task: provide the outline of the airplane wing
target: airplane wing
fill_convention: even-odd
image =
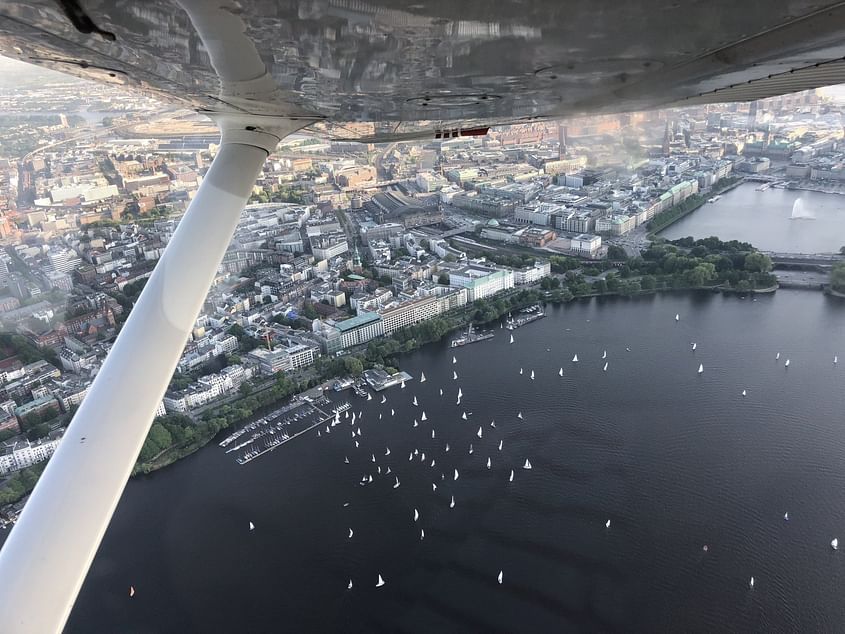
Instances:
[[[317,129],[334,138],[374,141],[404,139],[493,125],[592,114],[761,98],[845,81],[845,7],[840,3],[782,0],[757,3],[637,0],[623,3],[612,0],[459,2],[448,0],[421,3],[380,0],[314,0],[285,2],[221,1],[189,14],[175,1],[39,0],[7,3],[0,9],[0,54],[91,79],[118,83],[200,111],[242,113],[272,117],[307,117],[321,122]],[[212,22],[228,34],[216,44],[234,49],[250,46],[250,54],[235,78],[221,75],[211,62],[209,47],[197,34],[196,19]],[[227,17],[212,16],[221,7]]]

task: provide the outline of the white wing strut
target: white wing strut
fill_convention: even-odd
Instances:
[[[127,481],[205,297],[266,156],[286,134],[309,122],[276,121],[273,134],[243,127],[223,130],[221,148],[166,250],[16,524],[0,552],[0,631],[5,634],[61,632]]]

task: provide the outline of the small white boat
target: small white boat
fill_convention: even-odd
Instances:
[[[442,398],[443,394],[443,389],[441,389],[443,388],[439,389],[439,394]]]
[[[704,372],[703,364],[700,364],[698,370],[698,374],[700,374]]]
[[[503,440],[500,440],[498,447],[498,450],[501,451],[502,449],[503,444]]]
[[[255,526],[253,522],[250,521],[249,524],[249,529],[250,531],[254,531],[255,530]]]
[[[680,318],[679,314],[676,314],[675,317],[675,321],[678,322]]]
[[[780,352],[777,352],[776,355],[776,360],[779,360],[780,356]]]
[[[420,379],[420,383],[422,383],[426,382],[427,379],[426,378],[424,372],[422,372],[421,375]]]
[[[404,379],[400,384],[400,388],[403,389],[405,389],[405,384]]]
[[[425,452],[422,452],[420,455],[420,461],[423,462],[425,461]]]
[[[491,421],[490,425],[492,428],[496,428],[496,425],[494,420],[492,421]]]
[[[451,498],[449,508],[454,508],[455,506],[455,502],[454,495],[452,495]]]
[[[353,529],[349,528],[348,537],[348,539],[350,539],[352,538],[354,533]]]
[[[533,380],[535,379],[535,374],[533,370],[531,372],[530,379]]]
[[[413,454],[414,455],[419,455],[419,451],[418,449],[414,449]]]
[[[605,524],[605,527],[609,529],[611,524],[611,520],[609,519],[608,519]]]
[[[416,396],[414,396],[412,403],[414,406],[418,406],[418,401]]]
[[[395,477],[395,482],[393,486],[394,489],[399,488],[400,484],[398,477]]]
[[[423,541],[425,536],[424,529],[421,529],[420,540],[421,541]]]
[[[371,454],[371,460],[374,464],[376,461],[374,454]]]
[[[575,354],[572,360],[572,362],[577,362],[579,361],[578,356],[579,355]]]
[[[457,362],[457,360],[455,356],[453,356],[452,363],[452,364],[456,364]]]
[[[529,470],[532,469],[532,466],[529,460],[527,458],[523,466],[523,469]]]
[[[378,580],[376,586],[377,587],[381,587],[385,585],[385,581],[379,573],[378,578]]]
[[[789,513],[787,512],[785,512],[783,518],[785,521],[789,521]]]
[[[489,456],[486,465],[487,469],[490,470],[491,468],[492,462],[491,464],[491,459]]]
[[[450,450],[450,448],[449,443],[446,443],[445,448],[445,452],[449,452]]]
[[[419,513],[417,509],[415,507],[414,512],[414,520],[416,523],[419,519]]]
[[[426,411],[423,411],[420,420],[423,421],[427,421],[427,416],[425,412]]]
[[[392,467],[388,466],[385,472],[386,476],[387,475],[391,474],[391,468]]]
[[[389,456],[391,453],[389,447],[386,447],[385,456]]]
[[[395,411],[392,407],[391,410],[391,416],[395,416]]]
[[[135,592],[134,586],[130,586],[129,592],[129,596],[134,598]]]
[[[457,469],[454,469],[454,471],[453,480],[456,481],[459,479],[459,473]]]
[[[436,437],[435,432],[434,428],[433,430],[432,428],[431,438],[434,439]]]
[[[466,412],[463,412],[461,417],[463,420],[467,420],[467,417]]]
[[[359,443],[356,439],[355,443],[355,447],[358,448],[359,448]]]
[[[350,579],[348,583],[347,589],[350,590],[352,589],[353,585],[353,581]]]
[[[694,341],[691,345],[693,351],[695,351],[697,348],[697,343],[695,342]]]
[[[457,372],[453,371],[453,380],[457,380],[458,378]]]
[[[483,432],[482,427],[479,427],[477,432],[477,436],[478,438],[482,438]]]
[[[434,492],[436,492],[437,487],[436,483],[432,483],[432,487]]]
[[[418,422],[415,418],[414,420],[413,425],[414,428],[418,427]]]
[[[463,397],[462,389],[459,387],[457,396],[459,399]]]
[[[468,453],[471,454],[473,454],[474,451],[472,443],[471,442]]]
[[[787,367],[789,367],[790,363],[790,361],[788,358],[785,362],[784,366]]]
[[[386,396],[384,394],[382,397],[381,404],[383,404],[387,402]]]
[[[432,468],[434,468],[436,463],[435,459],[432,459],[430,466]]]
[[[371,483],[373,482],[373,478],[372,475],[369,475],[368,478],[368,482]]]
[[[604,359],[606,359],[607,355],[607,351],[605,350],[604,350],[601,358]]]
[[[519,373],[521,375],[523,375],[524,371],[523,373],[523,368],[520,368]]]
[[[755,580],[753,576],[752,575],[749,582],[749,586],[752,590],[753,589],[755,584]]]
[[[500,570],[499,575],[498,573],[497,580],[500,585],[501,584],[503,583],[503,571]]]
[[[744,389],[743,389],[741,394],[743,397],[747,396],[747,391]]]
[[[835,355],[833,361],[834,364],[838,364],[838,356]]]
[[[513,344],[514,342],[514,338],[512,334],[510,336],[510,344]]]
[[[345,457],[344,462],[345,464],[349,464],[349,460],[348,457]]]
[[[514,471],[513,469],[510,471],[509,482],[513,482],[514,478]]]
[[[608,362],[606,362],[603,367],[603,371],[606,372],[608,367]]]
[[[521,411],[520,411],[517,416],[518,419],[523,419],[523,416]]]
[[[832,549],[834,550],[838,550],[838,538],[834,538],[831,542],[830,544]]]
[[[367,401],[371,401],[372,399],[372,394],[368,393],[367,396]]]
[[[563,377],[564,375],[563,369],[561,366],[558,373],[560,377]]]

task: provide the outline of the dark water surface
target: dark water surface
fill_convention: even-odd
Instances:
[[[761,250],[785,253],[837,253],[845,243],[845,196],[796,190],[772,189],[757,191],[758,184],[746,183],[726,193],[715,203],[709,203],[673,224],[659,235],[668,239],[675,239],[688,236],[703,238],[715,235],[725,240],[735,239],[749,242]],[[798,198],[806,212],[814,216],[814,220],[791,220],[793,206]]]
[[[455,366],[446,344],[429,346],[401,361],[414,378],[424,371],[429,381],[387,390],[387,405],[343,394],[362,413],[360,448],[355,450],[348,419],[320,439],[312,432],[242,467],[215,444],[164,471],[129,483],[69,622],[69,632],[585,632],[845,631],[845,552],[832,552],[829,541],[845,532],[845,304],[812,292],[783,291],[754,300],[716,295],[666,295],[633,300],[587,301],[552,310],[548,318],[516,331],[514,346],[502,329],[492,341],[457,349]],[[393,489],[393,474],[358,485],[377,465],[398,475],[402,486]],[[426,462],[407,460],[414,448],[426,453]],[[412,427],[424,409],[429,421]],[[462,406],[455,406],[458,386],[464,394]],[[379,572],[388,583],[375,588]]]

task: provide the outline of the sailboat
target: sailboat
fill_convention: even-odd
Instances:
[[[353,585],[353,581],[350,579],[348,583],[347,589],[350,590],[352,589]]]
[[[420,461],[423,462],[425,461],[425,452],[422,452],[420,455]]]
[[[436,483],[432,483],[433,492],[436,492],[437,487]]]
[[[605,527],[609,529],[611,524],[611,520],[609,519],[608,519],[605,524]]]
[[[473,446],[471,442],[468,453],[471,454],[473,453]]]
[[[135,592],[134,586],[130,586],[129,592],[129,596],[134,598]]]
[[[389,447],[386,447],[385,456],[389,456],[391,453]]]
[[[372,395],[373,394],[369,393],[367,395],[367,401],[371,401],[372,399]]]
[[[378,577],[378,581],[376,585],[376,587],[381,587],[385,585],[385,581],[379,573]]]
[[[779,360],[780,356],[780,352],[777,352],[776,355],[776,360]]]
[[[785,362],[784,366],[787,367],[789,367],[790,363],[790,361],[788,358]]]
[[[503,446],[503,440],[500,440],[498,447],[498,450],[501,451]]]
[[[376,461],[374,454],[371,454],[371,460],[374,464]]]
[[[510,473],[509,480],[509,482],[513,482],[514,478],[514,470],[512,469]]]
[[[535,374],[533,370],[531,372],[530,379],[533,380],[535,379]]]
[[[416,523],[419,519],[419,513],[417,509],[415,507],[414,512],[414,520]]]
[[[405,381],[403,380],[400,384],[400,388],[403,389],[405,389]]]
[[[572,362],[577,362],[579,361],[578,356],[579,355],[575,354],[572,360]]]
[[[414,420],[413,427],[418,427],[418,422],[415,418]]]
[[[395,411],[392,407],[391,409],[391,416],[394,416],[395,415]]]
[[[459,479],[459,473],[457,469],[454,469],[454,471],[453,480],[456,481]]]
[[[489,456],[486,465],[487,469],[490,470],[491,468],[491,459]]]
[[[354,533],[353,529],[349,528],[348,537],[348,539],[350,539],[352,538]]]
[[[453,380],[457,380],[458,378],[457,372],[453,371]]]
[[[490,426],[494,428],[496,427],[495,421],[493,421],[495,420],[491,421]]]
[[[451,497],[449,508],[454,508],[455,504],[454,494]]]
[[[500,570],[499,575],[498,573],[497,580],[500,585],[501,584],[503,583],[503,571]]]
[[[510,336],[510,344],[513,344],[514,342],[514,338],[512,334]]]
[[[523,466],[523,469],[529,470],[532,469],[532,466],[529,460],[527,458]]]
[[[521,375],[523,375],[523,368],[520,368],[519,373]]]
[[[698,369],[698,373],[700,374],[704,372],[703,364],[700,364]]]
[[[384,394],[382,397],[381,404],[383,404],[387,402],[386,396]]]
[[[359,443],[356,439],[355,443],[355,447],[358,448],[359,448]]]
[[[695,351],[697,347],[697,343],[695,342],[694,342],[690,345],[692,345],[692,350]]]
[[[675,318],[676,323],[680,319],[679,314],[676,313]]]
[[[785,512],[783,518],[785,521],[789,521],[789,513],[787,512]]]
[[[432,431],[431,436],[433,440],[436,437],[435,432],[435,431],[433,428]]]
[[[349,460],[348,457],[345,457],[344,462],[345,464],[349,464]]]
[[[520,411],[517,416],[518,419],[523,419],[523,416],[521,411]]]
[[[394,489],[398,488],[400,486],[400,482],[398,478],[399,477],[395,477],[395,482],[393,486]]]
[[[838,538],[834,538],[831,542],[830,544],[832,549],[835,550],[839,549],[838,548]]]
[[[603,371],[606,372],[608,367],[608,362],[606,362],[603,367]]]
[[[558,373],[560,377],[563,377],[564,375],[563,369],[561,366]]]
[[[392,467],[388,466],[385,473],[387,475],[391,474],[391,468]]]
[[[368,482],[371,483],[373,482],[373,478],[372,475],[369,475],[368,478]]]
[[[412,402],[414,406],[418,406],[418,401],[416,396],[414,396],[413,401],[414,402]]]
[[[463,412],[461,417],[463,420],[467,420],[467,417],[466,412]]]
[[[250,531],[254,531],[255,530],[255,526],[253,522],[250,521],[249,524],[249,529]]]
[[[421,529],[420,541],[423,541],[425,536],[424,529]]]
[[[420,383],[422,383],[426,382],[427,379],[426,378],[424,372],[421,372]]]
[[[453,356],[452,363],[455,364],[457,363],[457,360],[455,356]]]
[[[442,387],[439,391],[439,394],[442,398],[443,394],[443,390]]]
[[[449,443],[446,443],[445,448],[445,452],[449,452],[450,448]]]
[[[745,389],[743,389],[741,394],[744,398],[747,394],[747,393]]]
[[[478,438],[482,438],[483,432],[482,427],[479,427],[477,434]]]
[[[432,468],[434,468],[436,463],[435,459],[432,459],[430,466]]]
[[[607,355],[607,351],[605,350],[604,350],[601,358],[604,359],[606,359]]]
[[[755,580],[753,576],[750,579],[749,583],[749,587],[752,589],[753,589],[755,584]]]
[[[838,356],[835,355],[833,361],[834,364],[838,364]]]
[[[459,386],[458,394],[457,395],[458,399],[462,398],[463,395],[462,390]]]

